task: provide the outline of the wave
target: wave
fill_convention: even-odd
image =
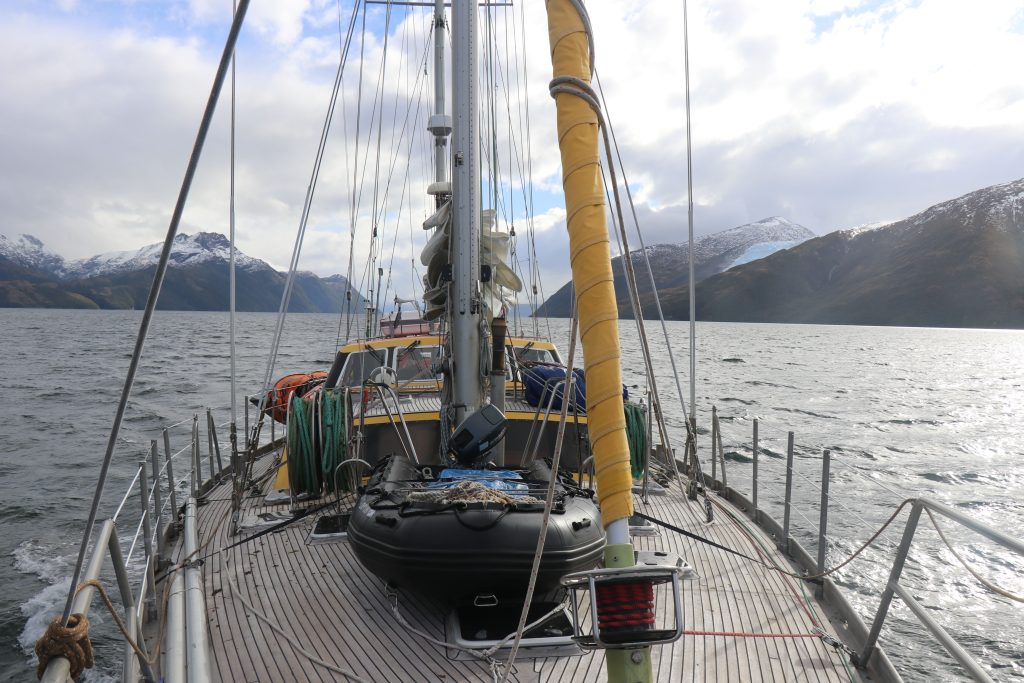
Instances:
[[[955,485],[962,484],[996,484],[1002,486],[1007,483],[1005,477],[971,471],[962,472],[948,471],[941,472],[924,472],[919,475],[921,478],[938,483]],[[985,503],[989,505],[992,501],[990,500]]]
[[[797,390],[798,388],[792,385],[780,384],[766,381],[762,380],[748,380],[743,383],[753,386],[765,386],[775,388],[782,388],[786,389]]]
[[[833,415],[824,414],[802,409],[795,408],[775,407],[774,409],[778,411],[791,413],[800,414],[823,419],[837,420],[841,418]]]
[[[877,460],[878,458],[870,452],[862,449],[839,446],[832,446],[831,451],[845,455],[862,458],[870,460]]]
[[[724,454],[724,458],[729,461],[747,463],[752,463],[753,459],[752,457],[736,451],[726,451]]]
[[[35,576],[41,580],[51,584],[67,579],[66,573],[65,558],[59,555],[55,556],[55,548],[46,546],[33,538],[23,542],[16,547],[12,554],[14,558],[14,568],[21,573]]]

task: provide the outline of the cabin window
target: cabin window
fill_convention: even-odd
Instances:
[[[548,349],[538,348],[527,346],[507,346],[508,356],[506,366],[506,380],[519,380],[518,371],[520,364],[528,366],[536,363],[547,364],[559,364],[557,354]]]
[[[388,349],[367,349],[367,350],[351,353],[347,359],[338,386],[360,386],[368,379],[373,370],[386,364]]]
[[[395,355],[395,369],[397,373],[397,378],[399,383],[414,381],[432,381],[436,378],[440,379],[441,375],[435,375],[432,371],[433,364],[439,353],[439,346],[425,346],[417,344],[398,349]]]
[[[558,363],[557,357],[548,349],[532,347],[511,347],[516,359],[521,363]]]

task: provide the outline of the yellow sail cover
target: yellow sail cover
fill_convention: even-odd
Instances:
[[[590,441],[594,455],[598,491],[604,526],[633,514],[632,484],[622,396],[618,315],[614,288],[605,201],[598,148],[599,125],[597,115],[584,100],[571,94],[556,94],[558,136],[561,154],[572,272],[577,300],[577,312],[586,370],[586,395]],[[589,83],[591,75],[588,41],[583,22],[570,0],[547,0],[550,43],[554,76],[573,76]]]

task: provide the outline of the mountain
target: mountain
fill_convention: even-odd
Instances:
[[[136,251],[111,252],[67,263],[61,276],[64,279],[83,279],[142,270],[157,265],[164,244],[159,243],[146,246]],[[186,268],[207,263],[228,263],[230,256],[230,241],[222,234],[201,232],[193,235],[181,234],[176,235],[168,263],[171,268]],[[271,266],[262,261],[245,255],[235,249],[236,271],[247,271],[274,270]]]
[[[37,238],[27,235],[12,239],[0,235],[0,307],[144,308],[163,244],[149,245],[138,250],[109,253],[70,262],[50,251]],[[230,242],[221,234],[200,232],[193,235],[179,234],[174,241],[158,305],[161,310],[228,310]],[[239,311],[278,311],[286,276],[263,261],[247,256],[236,249],[236,302]],[[300,272],[296,276],[289,312],[339,312],[349,284],[341,274],[322,279],[312,273]],[[365,300],[358,291],[352,290],[352,310],[364,311]]]
[[[781,249],[792,247],[815,236],[809,229],[780,217],[772,217],[703,237],[695,243],[695,279],[699,281],[737,265],[761,258]],[[688,280],[688,246],[677,244],[659,244],[645,248],[658,290],[670,289],[685,284]],[[538,316],[567,317],[571,314],[572,296],[572,284],[568,283],[551,295],[538,310]],[[624,317],[632,317],[621,257],[615,257],[612,261],[616,295],[621,313],[625,307]],[[641,249],[630,253],[637,280],[637,286],[642,295],[651,292],[650,276]]]
[[[62,257],[47,249],[39,239],[33,236],[24,234],[12,239],[0,234],[0,262],[6,263],[8,267],[21,269],[25,272],[36,273],[41,273],[46,277],[59,276],[64,272],[65,261]]]
[[[700,281],[697,291],[697,318],[702,320],[762,322],[960,327],[1024,328],[1024,178],[1008,183],[985,188],[931,207],[911,217],[881,226],[834,232]],[[689,315],[686,285],[661,292],[666,318],[683,319]]]

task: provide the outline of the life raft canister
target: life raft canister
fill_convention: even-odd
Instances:
[[[315,387],[320,385],[326,380],[328,373],[324,371],[315,371],[310,373],[296,373],[284,376],[275,383],[274,388],[267,393],[265,404],[265,412],[271,415],[274,420],[283,424],[287,422],[287,412],[289,403],[293,394],[301,397]]]

